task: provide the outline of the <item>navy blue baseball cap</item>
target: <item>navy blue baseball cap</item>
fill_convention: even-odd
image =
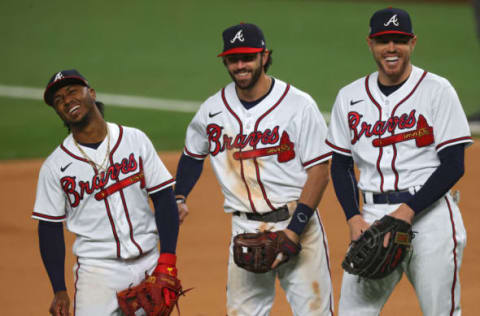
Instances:
[[[246,23],[243,23],[230,27],[224,30],[222,35],[224,44],[223,52],[218,55],[217,57],[233,54],[242,54],[255,53],[260,52],[266,49],[265,39],[263,33],[259,27],[253,24]]]
[[[88,81],[78,71],[74,69],[65,70],[55,73],[50,79],[45,90],[44,95],[44,101],[49,105],[53,106],[53,97],[56,91],[63,87],[67,85],[74,84],[79,84],[84,86],[89,87]]]
[[[388,8],[380,10],[374,13],[370,20],[370,30],[369,37],[371,38],[382,35],[387,34],[400,34],[409,36],[414,38],[414,35],[411,20],[409,14],[405,11],[401,9],[388,7]]]

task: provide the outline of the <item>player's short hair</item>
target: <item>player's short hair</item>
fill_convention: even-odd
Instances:
[[[272,57],[273,51],[274,50],[269,50],[269,57],[266,64],[265,63],[264,70],[266,74],[268,70],[271,65],[272,65],[273,61]],[[260,53],[262,54],[265,52]]]
[[[95,103],[98,109],[102,116],[103,118],[104,116],[104,110],[105,106],[103,102],[97,101],[95,101]]]

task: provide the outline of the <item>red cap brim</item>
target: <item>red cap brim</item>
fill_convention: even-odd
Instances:
[[[371,38],[387,34],[397,34],[406,35],[412,37],[414,37],[414,34],[400,31],[392,30],[388,31],[385,31],[379,32],[369,35],[370,39]]]
[[[243,47],[236,47],[221,53],[222,54],[217,55],[217,57],[234,54],[243,54],[256,53],[260,52],[264,50],[264,48]]]

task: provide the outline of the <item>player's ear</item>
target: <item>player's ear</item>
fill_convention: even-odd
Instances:
[[[416,45],[417,40],[417,36],[414,36],[410,41],[411,51],[413,52],[414,49]]]
[[[96,93],[95,89],[91,88],[88,88],[88,91],[91,97],[95,100],[96,100]]]
[[[262,59],[262,66],[265,66],[268,61],[270,55],[270,51],[267,49],[266,49],[261,53]]]
[[[372,49],[373,41],[368,35],[366,38],[367,44],[369,48],[369,49],[372,53]]]

